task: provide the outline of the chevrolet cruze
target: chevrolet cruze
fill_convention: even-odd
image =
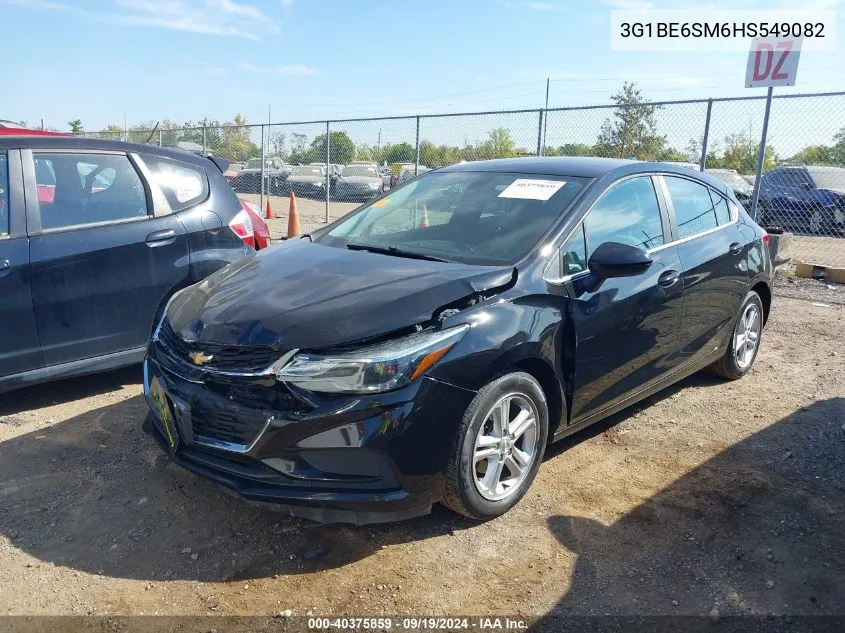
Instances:
[[[499,516],[519,501],[537,475],[546,446],[705,367],[730,380],[742,377],[753,366],[771,303],[771,269],[766,233],[750,219],[728,186],[711,176],[666,164],[590,158],[525,158],[460,164],[426,173],[321,229],[235,263],[173,296],[153,335],[145,365],[145,392],[153,410],[144,425],[177,463],[254,501],[274,503],[295,516],[359,524],[421,516],[437,502],[475,519]]]

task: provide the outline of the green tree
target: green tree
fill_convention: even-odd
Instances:
[[[685,152],[671,147],[660,149],[654,160],[673,162],[690,162],[690,156],[689,152]]]
[[[828,164],[833,163],[832,148],[824,145],[813,145],[804,148],[789,159],[791,162],[808,165],[817,164]]]
[[[597,140],[597,145],[600,155],[621,158],[635,157],[641,160],[654,160],[665,145],[666,137],[658,134],[655,114],[661,107],[650,104],[642,95],[634,82],[625,82],[621,90],[610,98],[618,106],[613,113],[614,119],[606,119]]]
[[[101,129],[98,134],[101,138],[113,140],[122,140],[124,131],[123,127],[119,125],[115,124],[108,124],[105,128]]]
[[[68,121],[68,125],[71,132],[75,134],[80,133],[84,131],[83,126],[81,119],[73,119],[75,120]]]
[[[845,126],[834,135],[834,144],[830,149],[830,160],[832,163],[841,165],[845,164]]]
[[[725,137],[725,149],[722,156],[721,167],[735,170],[742,174],[755,174],[760,145],[752,141],[744,134],[733,134]],[[766,171],[776,166],[778,161],[772,146],[767,144],[764,160],[763,170]]]
[[[490,131],[488,139],[477,146],[475,154],[480,159],[488,159],[512,157],[517,155],[517,149],[514,141],[509,131],[504,128],[497,128]]]
[[[597,155],[595,147],[591,145],[582,143],[568,143],[555,148],[546,148],[543,153],[548,156],[595,156]]]
[[[416,158],[416,149],[408,143],[390,144],[384,148],[383,159],[388,162],[388,164],[400,162],[414,162]]]
[[[356,155],[356,148],[354,143],[344,131],[332,131],[329,136],[330,148],[329,146],[330,162],[337,164],[347,164],[353,161]],[[312,142],[308,153],[310,160],[306,162],[326,162],[326,135],[323,134],[316,137]]]

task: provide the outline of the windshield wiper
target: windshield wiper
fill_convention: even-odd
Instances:
[[[345,248],[352,250],[361,250],[376,253],[429,261],[444,262],[448,262],[449,260],[421,253],[411,251],[407,251],[394,246],[383,247],[371,245],[348,243]]]

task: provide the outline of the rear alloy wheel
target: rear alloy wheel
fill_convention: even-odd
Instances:
[[[548,432],[548,407],[541,387],[531,375],[519,371],[501,376],[481,389],[468,407],[457,434],[452,456],[447,471],[447,484],[443,502],[456,512],[475,519],[489,519],[503,514],[518,502],[532,483],[541,462]]]
[[[752,291],[747,296],[742,306],[739,317],[736,323],[731,341],[723,357],[711,366],[712,372],[729,379],[739,379],[748,372],[753,364],[759,349],[763,328],[764,313],[761,299],[757,293]]]

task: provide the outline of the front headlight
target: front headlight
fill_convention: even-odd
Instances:
[[[313,184],[318,187],[322,187],[326,185],[325,184],[323,181],[319,181]]]
[[[372,182],[370,183],[368,183],[370,188],[374,189],[378,189],[379,186],[378,183]]]
[[[334,393],[378,393],[402,387],[419,378],[452,348],[463,336],[470,326],[462,325],[444,330],[420,332],[394,340],[343,353],[325,355],[306,353],[299,354],[288,364],[275,373],[278,380],[310,391]]]

